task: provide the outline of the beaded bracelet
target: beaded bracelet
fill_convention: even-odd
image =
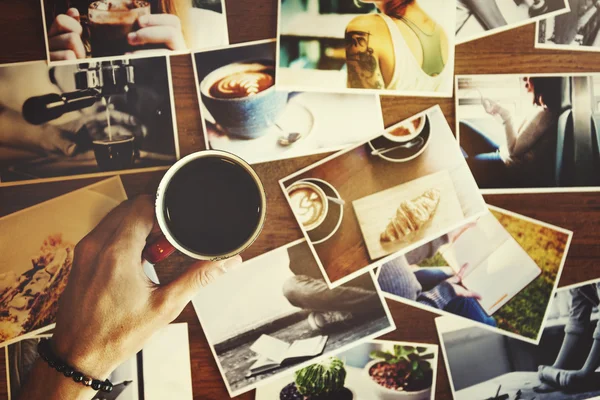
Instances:
[[[97,391],[101,391],[109,394],[113,389],[113,385],[109,380],[101,381],[87,376],[70,366],[55,355],[50,345],[50,340],[46,339],[41,339],[38,345],[38,352],[41,358],[52,368],[61,373],[66,377],[71,377],[76,383],[80,383]]]

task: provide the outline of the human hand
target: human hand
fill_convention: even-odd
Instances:
[[[482,105],[487,113],[493,116],[499,115],[505,121],[509,116],[508,110],[504,108],[498,103],[494,101],[487,98],[482,98]]]
[[[80,14],[76,8],[70,8],[66,14],[61,14],[56,17],[48,33],[48,44],[50,51],[50,60],[54,61],[81,59],[86,57],[86,52],[81,37],[83,30],[80,21]]]
[[[457,274],[449,278],[446,282],[451,284],[457,296],[462,297],[469,298],[473,298],[481,300],[481,295],[475,292],[469,290],[464,287],[462,283],[462,280],[470,264],[466,263],[460,268]]]
[[[76,150],[76,144],[72,141],[73,133],[56,126],[48,124],[40,125],[33,125],[25,121],[19,112],[5,108],[0,114],[0,146],[22,149],[36,153],[49,154],[57,154],[70,156],[74,154]]]
[[[123,203],[112,211],[75,248],[72,268],[67,286],[60,299],[56,326],[52,341],[54,350],[59,357],[82,372],[96,379],[105,379],[116,367],[139,351],[152,334],[175,319],[200,289],[242,262],[239,256],[226,261],[216,262],[197,262],[188,267],[178,278],[166,285],[155,285],[145,275],[142,268],[142,251],[149,236],[160,231],[154,221],[154,210],[152,196],[143,196]]]
[[[187,47],[182,32],[180,19],[176,16],[171,14],[152,14],[140,16],[137,21],[140,28],[136,31],[128,34],[128,43],[133,46],[156,45],[161,45],[171,50],[185,50]]]

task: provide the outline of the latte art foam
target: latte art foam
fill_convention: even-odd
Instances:
[[[265,70],[261,71],[247,71],[235,73],[220,79],[211,86],[210,91],[211,96],[218,98],[237,98],[253,96],[273,86],[274,84],[274,78],[272,74]]]

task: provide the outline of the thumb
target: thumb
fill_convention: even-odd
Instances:
[[[77,20],[78,21],[80,21],[80,14],[77,8],[72,7],[67,10],[66,15],[67,15]]]
[[[226,260],[210,262],[211,261],[203,261],[197,262],[189,266],[182,274],[169,284],[160,288],[162,295],[162,300],[170,303],[176,305],[178,313],[197,295],[198,291],[242,263],[242,259],[239,255]]]

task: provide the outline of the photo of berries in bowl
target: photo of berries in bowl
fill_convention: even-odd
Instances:
[[[435,359],[435,354],[429,348],[425,347],[394,345],[391,351],[376,350],[371,352],[370,356],[373,360],[366,365],[364,369],[370,380],[378,399],[385,400],[394,400],[398,399],[409,400],[425,400],[431,398],[431,389],[433,382],[433,370],[430,360]]]

